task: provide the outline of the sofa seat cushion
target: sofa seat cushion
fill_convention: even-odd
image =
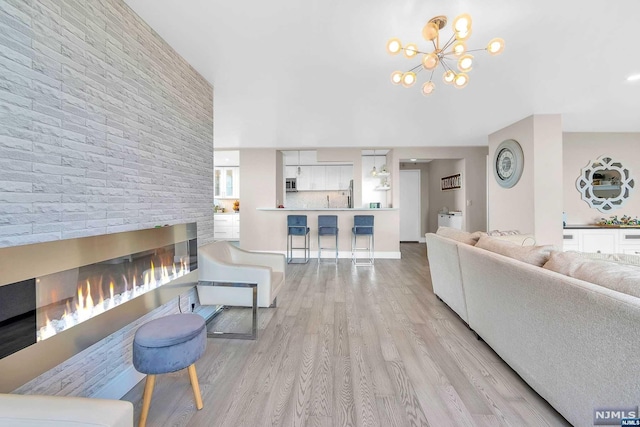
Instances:
[[[579,254],[574,253],[554,251],[551,255],[548,262],[544,264],[544,268],[575,278],[602,286],[631,296],[640,297],[640,268],[636,266],[632,265],[609,261],[585,258]]]
[[[471,245],[475,245],[478,241],[480,237],[487,233],[476,231],[478,232],[471,233],[461,230],[454,228],[442,226],[437,229],[436,234],[440,236],[455,240],[459,242]]]
[[[541,267],[547,262],[552,251],[556,249],[554,245],[532,246],[525,246],[509,241],[503,240],[499,238],[488,236],[481,236],[476,247],[490,251],[511,258],[530,264]]]

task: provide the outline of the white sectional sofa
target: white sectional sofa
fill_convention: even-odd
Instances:
[[[546,247],[532,247],[525,262],[511,257],[521,258],[528,251],[517,246],[496,249],[510,256],[434,234],[427,234],[428,253],[434,292],[446,303],[508,364],[534,389],[574,426],[593,426],[594,409],[606,407],[636,407],[640,401],[640,267],[623,265],[597,260],[584,260],[581,256],[552,251]],[[592,273],[603,286],[553,271],[549,268],[568,272],[575,277]],[[500,245],[490,241],[483,246],[492,249]],[[487,238],[482,237],[478,246]]]

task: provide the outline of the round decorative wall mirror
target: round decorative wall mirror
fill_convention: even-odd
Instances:
[[[611,157],[603,156],[591,162],[581,170],[581,174],[576,181],[576,186],[581,195],[583,201],[602,212],[607,212],[621,207],[630,196],[630,194],[634,187],[634,181],[628,168],[623,166],[620,162],[614,161]]]

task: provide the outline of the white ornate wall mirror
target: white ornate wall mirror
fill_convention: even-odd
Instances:
[[[615,161],[611,158],[606,156],[602,156],[596,160],[590,162],[581,170],[581,174],[576,181],[576,186],[581,195],[582,199],[592,207],[597,209],[602,212],[608,212],[622,206],[630,196],[631,192],[634,187],[634,181],[631,176],[630,170],[619,162]]]

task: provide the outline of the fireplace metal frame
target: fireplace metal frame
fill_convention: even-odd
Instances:
[[[196,222],[149,229],[41,243],[5,248],[0,248],[0,286],[24,280],[165,246],[198,238]],[[193,288],[198,279],[197,269],[169,283],[152,290],[71,328],[21,350],[0,360],[0,392],[10,392],[136,320],[151,311]]]

